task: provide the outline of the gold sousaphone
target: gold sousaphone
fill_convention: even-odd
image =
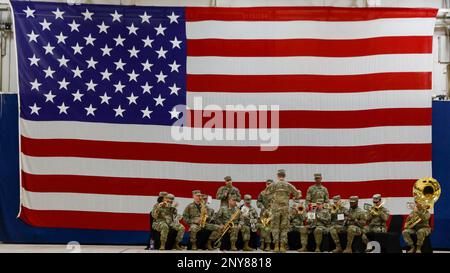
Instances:
[[[412,193],[415,201],[428,210],[433,208],[435,204],[439,198],[441,194],[441,188],[439,182],[435,179],[431,177],[425,177],[416,181],[413,186]],[[420,217],[416,214],[413,214],[413,216],[408,218],[405,224],[405,228],[412,228],[416,225],[421,221]],[[413,210],[416,204],[411,202],[412,203],[408,203],[408,208]]]

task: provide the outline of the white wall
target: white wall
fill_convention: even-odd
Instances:
[[[84,3],[128,5],[181,6],[221,6],[225,7],[238,6],[329,6],[352,7],[380,6],[387,7],[425,7],[444,8],[448,7],[443,0],[78,0]],[[0,39],[5,44],[0,44],[0,50],[3,46],[3,54],[0,61],[1,68],[0,92],[17,92],[16,59],[13,33],[8,33],[5,39]],[[439,35],[445,35],[444,28],[437,28],[434,39],[434,57],[433,94],[446,94],[448,89],[447,68],[447,64],[439,64],[438,59],[438,45],[437,40]],[[0,21],[10,21],[10,15],[9,11],[0,11]],[[8,0],[0,0],[0,9],[8,7]],[[67,0],[41,0],[39,1],[58,2],[66,2]]]

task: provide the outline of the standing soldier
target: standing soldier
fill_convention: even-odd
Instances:
[[[308,236],[308,228],[304,223],[307,217],[306,209],[303,204],[300,203],[300,199],[296,199],[295,198],[293,207],[290,210],[290,230],[299,233],[302,247],[297,250],[300,252],[304,252],[307,250]]]
[[[333,204],[330,211],[331,215],[331,222],[330,233],[332,238],[335,243],[336,247],[332,252],[335,253],[341,253],[343,250],[340,243],[339,234],[341,232],[346,232],[345,221],[348,214],[348,209],[343,206],[340,195],[333,196]]]
[[[270,205],[270,201],[268,197],[267,190],[268,186],[273,183],[273,181],[272,179],[268,179],[267,181],[266,179],[266,187],[259,195],[257,201],[257,207],[261,209],[260,215],[264,214],[264,210],[266,210]]]
[[[152,216],[155,220],[154,219],[153,227],[155,230],[160,232],[160,246],[159,250],[164,250],[167,239],[169,229],[173,229],[177,231],[174,249],[179,250],[185,249],[179,245],[184,235],[184,227],[178,222],[178,218],[177,209],[173,206],[174,194],[167,194],[164,198],[163,202],[159,203],[152,212]]]
[[[366,235],[368,232],[383,233],[387,232],[387,226],[386,224],[389,217],[389,210],[384,207],[381,201],[381,194],[374,194],[373,197],[373,204],[371,208],[367,212],[367,220],[368,226],[364,228],[362,237],[363,243],[367,245],[369,241]],[[370,249],[366,249],[366,252],[372,251]]]
[[[308,223],[311,229],[314,229],[313,234],[314,232],[315,243],[316,245],[315,252],[321,252],[321,246],[323,235],[326,235],[328,232],[328,228],[330,224],[331,220],[331,215],[329,211],[323,207],[324,199],[316,199],[316,206],[314,210],[310,212],[310,216],[308,218]]]
[[[228,206],[222,206],[218,211],[215,218],[216,223],[220,225],[221,230],[223,230],[224,225],[231,220],[231,217],[240,210],[237,206],[236,199],[238,198],[235,196],[230,196],[228,200]],[[239,229],[239,217],[236,217],[232,222],[233,222],[233,224],[228,231],[230,234],[231,250],[233,251],[237,251],[236,244],[236,242],[238,237]]]
[[[251,199],[252,199],[251,195],[246,194],[244,197],[244,205],[241,209],[240,222],[240,230],[243,238],[244,244],[243,251],[251,251],[253,250],[249,245],[251,235],[251,231],[256,232],[257,228],[258,214],[255,208],[251,206]]]
[[[271,199],[272,201],[271,209],[272,213],[272,220],[271,225],[273,240],[275,244],[274,251],[277,252],[285,252],[287,243],[287,233],[289,229],[289,202],[290,196],[292,193],[297,200],[301,194],[294,186],[285,180],[286,172],[282,169],[277,172],[278,181],[276,183],[272,183],[267,189],[270,201]]]
[[[188,204],[183,213],[183,218],[190,227],[190,239],[192,247],[192,250],[197,250],[197,234],[201,229],[211,230],[212,232],[210,235],[207,246],[209,250],[213,250],[212,244],[212,240],[216,239],[219,234],[219,227],[215,225],[208,224],[208,218],[211,220],[212,217],[207,207],[205,202],[203,201],[201,192],[199,190],[195,190],[192,192],[194,201],[192,203]],[[203,227],[201,222],[202,212],[204,208],[206,220]]]
[[[413,210],[408,217],[406,224],[402,233],[404,240],[410,248],[409,253],[421,253],[421,249],[424,241],[426,237],[430,235],[432,230],[431,229],[429,221],[431,216],[429,211],[427,207],[420,203],[415,198],[415,206]],[[411,234],[416,234],[417,240],[416,246],[415,248],[414,243],[411,237]],[[412,219],[417,219],[418,222],[414,224],[414,223],[408,224]]]
[[[359,196],[352,196],[349,198],[350,204],[350,208],[348,214],[347,221],[346,226],[347,224],[347,246],[343,253],[352,253],[352,245],[354,237],[362,235],[363,229],[366,223],[366,215],[364,211],[358,206]]]
[[[232,186],[232,179],[229,175],[224,178],[225,182],[225,186],[221,186],[218,190],[216,196],[216,198],[220,200],[220,206],[228,206],[228,199],[232,196],[234,196],[236,201],[239,202],[241,199],[241,195],[238,188]]]
[[[316,203],[318,198],[319,199],[323,199],[325,201],[324,202],[328,203],[329,196],[327,188],[322,185],[322,174],[318,173],[314,173],[315,184],[309,187],[307,191],[306,202],[307,206],[312,203]]]

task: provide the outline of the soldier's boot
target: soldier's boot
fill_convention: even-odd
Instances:
[[[421,251],[422,245],[417,245],[415,253],[423,253]]]
[[[303,237],[302,235],[303,239],[302,237],[301,242],[302,247],[297,251],[301,252],[307,252],[307,237]]]
[[[264,240],[261,240],[260,243],[260,247],[258,247],[262,250],[264,250],[264,246],[265,246]]]
[[[279,244],[280,243],[276,242],[275,241],[274,252],[279,252],[280,250]]]
[[[253,251],[253,250],[249,245],[249,241],[245,241],[244,244],[243,250],[246,251]]]
[[[264,251],[271,251],[271,244],[269,243],[265,243],[266,247],[265,247]]]
[[[339,242],[336,242],[336,248],[331,252],[336,253],[342,253],[343,250]]]
[[[307,250],[307,249],[306,245],[302,245],[302,246],[299,250],[298,248],[298,252],[306,252]]]
[[[316,245],[315,252],[321,252],[321,249],[320,249],[322,241],[322,235],[316,237],[319,237],[317,238],[316,239]]]
[[[174,245],[173,249],[176,250],[184,250],[184,246],[183,248],[180,244],[180,242],[176,242]]]
[[[197,248],[196,241],[191,240],[191,250],[195,250],[193,251],[197,250]]]
[[[280,243],[280,245],[279,252],[283,253],[286,252],[286,244],[287,243],[284,242]]]
[[[344,253],[352,253],[352,249],[351,246],[347,246],[343,252]]]
[[[160,241],[160,245],[159,250],[165,250],[166,241],[164,240],[165,241]]]
[[[231,251],[237,251],[238,250],[236,246],[236,241],[232,241],[231,244]]]
[[[214,250],[213,244],[213,240],[209,239],[207,243],[207,249],[210,250]]]
[[[411,246],[410,250],[406,252],[409,253],[415,253],[416,252],[416,248],[413,246]]]

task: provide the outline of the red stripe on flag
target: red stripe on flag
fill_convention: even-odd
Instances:
[[[302,56],[337,57],[351,57],[381,54],[409,54],[432,53],[432,36],[412,36],[410,37],[381,37],[365,39],[342,40],[302,39],[268,40],[251,40],[197,39],[187,41],[187,52],[188,56],[212,56],[235,57],[269,57]]]
[[[26,223],[36,227],[70,228],[89,229],[117,230],[148,231],[150,226],[149,223],[149,214],[119,213],[95,212],[80,211],[48,210],[34,210],[22,206],[21,210],[20,217]],[[149,204],[149,212],[151,208]]]
[[[382,109],[364,110],[342,111],[281,111],[267,112],[267,124],[250,124],[248,120],[249,116],[256,115],[254,112],[234,111],[222,111],[222,118],[223,124],[216,124],[214,128],[222,128],[225,126],[228,128],[264,128],[268,127],[281,128],[322,128],[326,129],[349,128],[364,128],[380,126],[414,126],[431,125],[431,108],[400,108],[396,109]],[[190,110],[188,113],[187,125],[193,127],[203,127],[217,115],[220,111],[214,111]],[[272,115],[279,114],[279,125],[273,126],[270,124]],[[238,115],[240,116],[245,115],[245,125],[237,122]],[[234,125],[226,124],[227,120],[227,114],[230,120],[234,115]],[[265,112],[259,111],[260,116],[257,118],[264,118]],[[202,123],[196,121],[196,117],[193,115],[198,115],[199,121],[201,117]],[[255,123],[259,122],[256,119]]]
[[[21,141],[22,152],[27,155],[41,157],[75,157],[132,160],[171,161],[177,162],[231,164],[351,164],[383,162],[420,161],[431,161],[431,144],[391,144],[360,146],[337,147],[293,146],[282,146],[271,152],[264,151],[258,146],[247,146],[243,147],[233,146],[205,146],[159,143],[142,143],[61,139],[32,139],[22,136]]]
[[[199,21],[210,20],[233,21],[285,21],[300,20],[323,21],[360,21],[393,18],[432,18],[436,17],[437,9],[425,8],[420,9],[392,8],[352,8],[330,7],[251,7],[245,8],[241,7],[233,8],[228,7],[224,8],[212,7],[187,7],[185,10],[186,21]]]
[[[225,183],[222,181],[197,181],[168,179],[146,178],[128,178],[72,175],[36,175],[27,173],[22,171],[22,181],[24,189],[31,192],[62,192],[96,194],[112,194],[146,196],[158,196],[160,191],[166,191],[171,193],[178,197],[190,198],[193,189],[197,189],[215,198],[217,189]],[[416,180],[383,180],[367,181],[345,182],[324,182],[324,186],[328,188],[330,196],[340,194],[343,198],[347,198],[353,195],[359,195],[360,198],[371,198],[374,193],[379,193],[386,197],[398,197],[411,196],[411,188]],[[264,182],[233,182],[233,185],[240,189],[241,194],[250,194],[255,200],[266,185]],[[302,191],[305,197],[307,189],[314,182],[307,182],[289,181],[295,186]]]
[[[187,75],[187,90],[195,92],[241,92],[245,93],[252,92],[312,92],[335,93],[363,92],[385,90],[429,90],[432,86],[432,76],[431,72],[398,72],[394,73],[383,73],[356,75],[251,75]]]

